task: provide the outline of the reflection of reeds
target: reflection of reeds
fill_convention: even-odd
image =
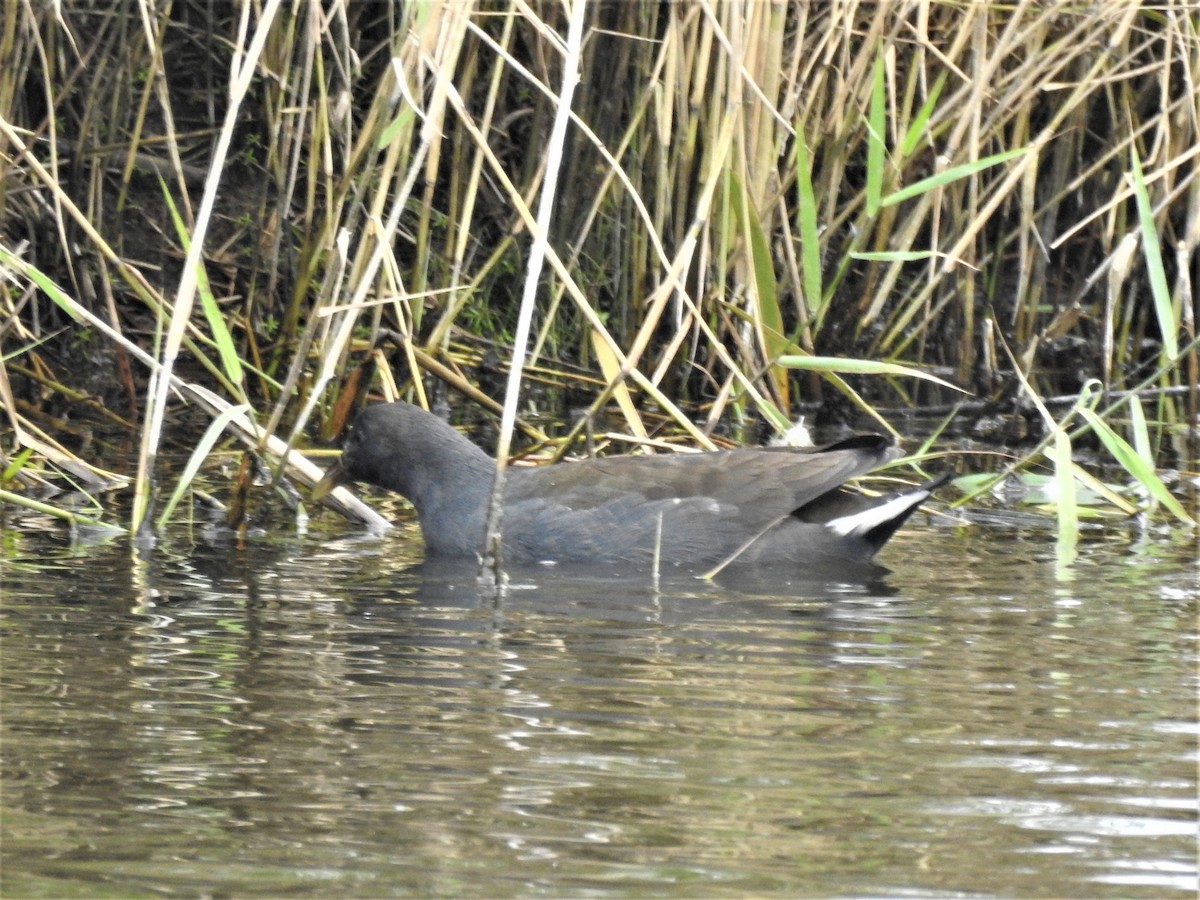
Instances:
[[[1195,10],[1181,0],[1155,5],[816,4],[701,1],[689,4],[591,4],[553,221],[529,367],[545,383],[597,378],[593,411],[612,400],[630,435],[645,439],[651,406],[702,446],[717,419],[753,412],[782,429],[797,402],[838,401],[887,423],[881,405],[947,401],[933,372],[987,400],[1087,392],[1068,416],[1045,425],[1050,464],[1065,472],[1070,430],[1084,428],[1160,500],[1153,473],[1165,448],[1194,459],[1199,367],[1194,315],[1194,260],[1200,239],[1200,37]],[[130,0],[107,4],[16,5],[0,30],[0,267],[6,273],[0,399],[27,458],[14,453],[12,471],[70,454],[32,436],[46,399],[97,382],[63,361],[75,341],[101,350],[114,365],[103,389],[109,414],[139,423],[144,438],[133,520],[149,514],[153,468],[178,367],[242,416],[253,448],[278,459],[317,415],[328,431],[352,404],[332,398],[368,390],[424,392],[422,378],[396,384],[389,362],[472,390],[462,364],[511,339],[536,200],[551,161],[544,151],[562,79],[563,7],[464,3],[228,6],[180,2],[166,15]],[[1099,389],[1155,389],[1147,419],[1139,399],[1091,409]],[[1046,356],[1074,343],[1070,372],[1054,371]],[[705,403],[706,428],[692,423],[692,404]]]

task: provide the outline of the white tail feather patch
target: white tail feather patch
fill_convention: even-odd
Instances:
[[[925,500],[929,495],[930,491],[920,491],[899,496],[869,509],[850,515],[839,517],[826,522],[825,526],[841,536],[858,536],[866,534],[876,527],[894,519]]]

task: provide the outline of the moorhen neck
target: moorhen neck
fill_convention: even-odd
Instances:
[[[880,436],[859,436],[816,450],[775,447],[666,455],[609,457],[537,467],[510,467],[507,471],[502,529],[504,560],[513,563],[579,563],[648,568],[658,541],[662,569],[701,573],[736,555],[734,566],[776,567],[800,574],[810,568],[867,563],[934,488],[931,484],[890,498],[870,500],[841,489],[845,481],[901,455]],[[340,458],[318,486],[318,496],[344,481],[369,482],[403,495],[415,506],[429,556],[476,558],[482,549],[486,510],[495,469],[493,459],[448,424],[414,405],[397,402],[370,406],[360,413]]]

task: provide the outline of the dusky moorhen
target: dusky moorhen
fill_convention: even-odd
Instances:
[[[701,572],[737,554],[734,565],[779,566],[791,572],[866,564],[935,487],[933,483],[889,498],[869,500],[841,489],[844,481],[901,455],[880,436],[859,436],[816,450],[774,447],[687,454],[609,457],[537,467],[508,468],[502,529],[505,562],[613,564],[644,569],[650,564],[657,538],[662,569]],[[482,548],[488,499],[495,472],[494,460],[443,420],[409,403],[397,402],[370,406],[359,414],[341,456],[315,489],[318,497],[345,480],[368,482],[404,495],[415,506],[429,556],[476,559]]]

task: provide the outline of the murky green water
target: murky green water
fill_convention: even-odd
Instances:
[[[1112,531],[1085,539],[1071,571],[1057,571],[1050,532],[910,526],[884,553],[894,572],[882,587],[808,587],[774,595],[672,582],[656,595],[643,586],[542,574],[519,581],[501,604],[478,598],[468,573],[423,573],[403,535],[366,539],[347,531],[209,545],[175,536],[142,558],[120,542],[85,547],[9,521],[0,537],[3,590],[3,896],[259,896],[1078,896],[1163,897],[1197,891],[1197,561],[1193,536]]]

